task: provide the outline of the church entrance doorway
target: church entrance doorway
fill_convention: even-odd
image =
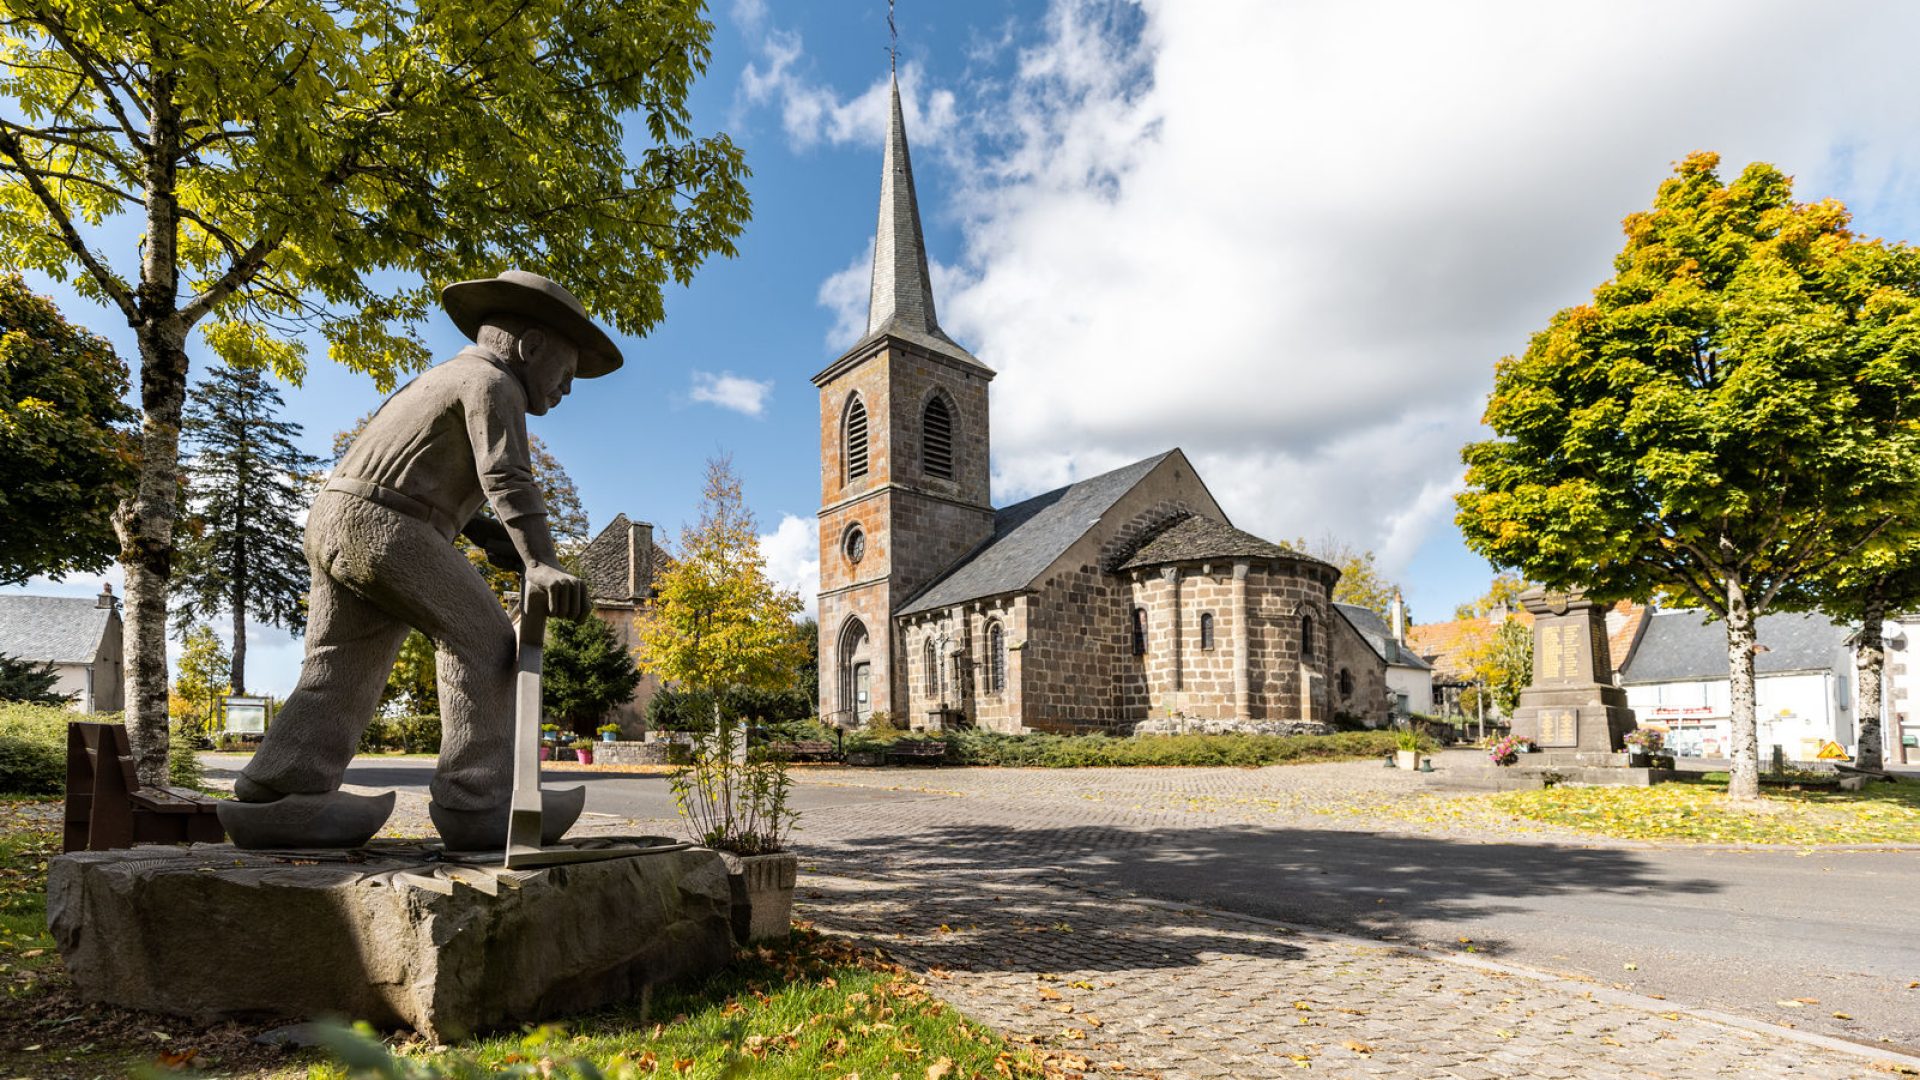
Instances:
[[[868,633],[860,619],[852,618],[841,632],[837,671],[840,681],[838,709],[834,722],[839,726],[866,726],[873,710],[871,675],[872,650]]]
[[[857,724],[864,726],[868,723],[872,712],[870,690],[871,666],[866,661],[854,664],[852,680],[855,719]]]

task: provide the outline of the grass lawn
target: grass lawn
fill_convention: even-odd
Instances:
[[[0,1076],[73,1077],[118,1076],[169,1068],[223,1075],[319,1078],[524,1075],[530,1076],[843,1078],[855,1074],[873,1080],[1005,1080],[1070,1077],[1087,1065],[1071,1055],[1032,1056],[932,998],[918,980],[880,955],[804,928],[779,946],[743,950],[730,967],[704,984],[659,994],[644,1012],[638,1005],[570,1019],[556,1025],[484,1039],[438,1052],[418,1040],[385,1045],[366,1040],[346,1050],[378,1068],[352,1070],[318,1050],[284,1051],[251,1041],[276,1023],[224,1024],[205,1029],[181,1019],[83,1003],[69,984],[45,925],[46,862],[58,852],[58,801],[0,799]]]
[[[1449,800],[1482,802],[1513,817],[1623,839],[1798,845],[1813,844],[1920,844],[1920,782],[1870,783],[1861,791],[1763,787],[1760,804],[1749,808],[1726,799],[1724,774],[1717,778],[1694,779],[1645,787],[1559,787]]]

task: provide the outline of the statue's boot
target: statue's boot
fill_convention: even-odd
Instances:
[[[433,801],[429,806],[429,813],[447,851],[466,852],[504,850],[507,842],[511,803],[504,802],[494,807],[475,811],[453,810]],[[577,820],[584,808],[586,789],[582,786],[562,789],[541,789],[541,842],[543,846],[555,843]]]
[[[325,793],[283,795],[270,801],[222,801],[217,808],[218,819],[234,845],[246,849],[353,848],[365,845],[389,819],[395,804],[395,793],[390,791],[374,796],[359,795],[337,790]]]

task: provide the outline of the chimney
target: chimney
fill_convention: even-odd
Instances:
[[[1405,627],[1405,608],[1400,592],[1397,588],[1394,593],[1390,609],[1392,633],[1395,641],[1404,646],[1406,642]]]
[[[1494,604],[1488,614],[1488,622],[1495,627],[1503,626],[1510,616],[1510,608],[1508,602],[1503,599]]]
[[[114,595],[110,582],[102,582],[102,590],[97,599],[96,608],[112,610],[117,609],[118,603]]]
[[[629,600],[640,600],[650,595],[652,571],[651,561],[653,525],[643,522],[630,522],[628,542],[628,575],[627,590]]]

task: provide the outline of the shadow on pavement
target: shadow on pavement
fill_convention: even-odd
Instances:
[[[904,835],[845,838],[815,843],[802,836],[803,860],[829,872],[887,875],[896,891],[905,883],[940,882],[942,888],[995,888],[994,871],[1028,870],[1078,889],[1114,895],[1144,895],[1282,920],[1308,922],[1372,936],[1395,937],[1416,920],[1446,922],[1527,910],[1518,900],[1555,894],[1700,895],[1720,890],[1715,882],[1666,875],[1631,850],[1474,842],[1350,831],[1219,826],[1153,832],[1109,826],[1027,828],[946,824]],[[1474,952],[1496,954],[1505,951],[1504,942],[1476,939]]]

